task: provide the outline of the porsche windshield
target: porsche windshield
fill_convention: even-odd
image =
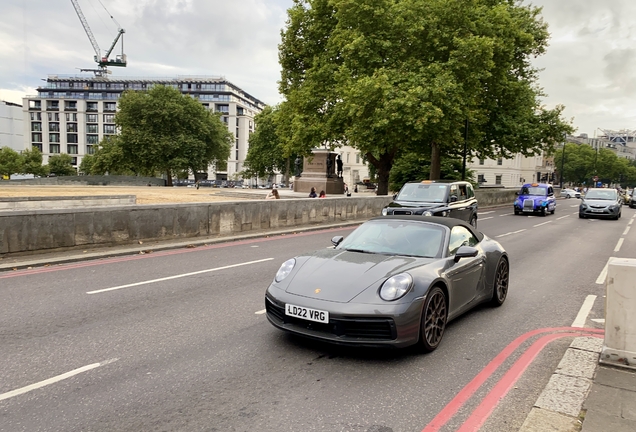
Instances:
[[[387,220],[383,221],[370,221],[363,224],[350,234],[336,249],[367,253],[374,253],[392,255],[400,255],[432,258],[440,256],[444,240],[444,228],[430,223],[398,220]]]
[[[585,199],[600,200],[616,200],[617,198],[616,191],[609,189],[604,190],[600,190],[590,189],[585,195]]]
[[[430,202],[441,203],[446,202],[447,192],[449,184],[440,184],[434,183],[430,184],[416,183],[405,183],[396,198],[398,201],[421,202]]]
[[[546,196],[547,194],[547,189],[544,187],[522,187],[520,195],[541,196]]]

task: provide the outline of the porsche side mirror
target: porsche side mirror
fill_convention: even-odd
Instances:
[[[331,241],[334,247],[336,247],[343,241],[344,237],[342,236],[336,236],[332,238]]]
[[[461,246],[456,252],[454,257],[454,261],[457,262],[462,258],[466,258],[473,257],[477,256],[479,252],[476,248],[468,246]]]

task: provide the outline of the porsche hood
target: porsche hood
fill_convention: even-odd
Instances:
[[[329,301],[345,303],[349,302],[369,287],[379,288],[379,284],[391,276],[432,261],[432,259],[332,250],[305,257],[299,257],[296,265],[300,267],[294,273],[286,289],[288,293],[306,297]]]

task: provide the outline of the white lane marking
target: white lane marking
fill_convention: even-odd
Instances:
[[[620,238],[615,248],[614,247],[614,252],[619,252],[624,240],[624,238]]]
[[[498,215],[501,217],[506,216],[513,215],[513,213],[505,213],[507,214]]]
[[[629,220],[628,225],[632,225],[632,224],[634,220],[635,219],[630,219],[630,222]]]
[[[90,364],[51,378],[14,390],[1,394],[0,395],[0,401],[23,394],[66,379],[79,374],[116,361],[119,360],[115,358],[98,363]]]
[[[478,214],[479,216],[493,213],[496,211],[488,211],[486,212],[479,212]]]
[[[570,205],[571,208],[575,208],[580,206],[579,205]]]
[[[256,245],[253,245],[249,247],[253,248],[257,248],[260,246]]]
[[[585,300],[576,318],[570,327],[575,327],[580,328],[584,327],[586,322],[587,317],[593,306],[596,296],[594,295],[588,295]]]
[[[623,235],[627,235],[631,227],[628,226],[623,233]]]
[[[598,277],[596,281],[596,284],[604,284],[607,276],[609,260],[612,258],[610,257]]]
[[[487,217],[485,218],[479,218],[479,221],[485,221],[483,220],[493,219],[493,217]]]
[[[577,211],[576,213],[572,213],[573,215],[577,215],[578,213]]]
[[[559,220],[569,217],[571,215],[567,215],[565,216],[563,216],[556,219]]]
[[[256,312],[255,313],[255,314],[260,315],[261,315],[266,313],[266,309],[262,309],[264,310],[260,310]]]
[[[635,213],[632,217],[632,219],[636,218],[636,214]]]
[[[601,319],[591,319],[591,321],[598,323],[603,324],[605,323],[605,319],[603,318]]]
[[[514,234],[519,233],[525,231],[526,231],[526,229],[522,229],[522,230],[515,231],[513,232],[509,232],[495,237],[498,238],[499,238]]]
[[[548,224],[554,222],[552,221],[546,221],[548,222],[541,223],[533,226],[533,227],[537,227]]]
[[[247,262],[209,269],[167,277],[151,280],[135,283],[118,286],[104,289],[96,290],[87,292],[86,294],[96,294],[111,291],[148,284],[170,280],[206,273],[253,264],[269,261],[273,260],[274,258],[265,259]]]

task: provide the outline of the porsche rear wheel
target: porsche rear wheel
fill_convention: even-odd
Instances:
[[[446,325],[448,315],[446,298],[442,290],[438,287],[433,287],[427,295],[421,321],[421,328],[420,343],[421,347],[424,352],[432,352],[438,347],[442,340]]]
[[[509,280],[509,267],[508,262],[505,258],[501,258],[498,264],[495,273],[494,281],[493,286],[493,293],[491,301],[492,306],[496,307],[501,306],[504,302],[507,296]]]

